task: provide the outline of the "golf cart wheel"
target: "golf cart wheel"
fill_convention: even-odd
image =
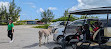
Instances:
[[[81,47],[76,45],[75,43],[73,46],[72,44],[72,48],[75,49],[83,49]]]
[[[101,41],[103,44],[109,41],[109,38],[105,39],[103,38]]]
[[[73,49],[77,49],[77,45],[75,44],[73,44],[72,47]]]
[[[58,44],[62,43],[63,37],[64,36],[60,36],[57,38],[57,42]]]

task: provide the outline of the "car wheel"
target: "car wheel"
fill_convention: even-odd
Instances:
[[[57,42],[58,44],[62,43],[63,38],[64,37],[60,36],[57,38]]]

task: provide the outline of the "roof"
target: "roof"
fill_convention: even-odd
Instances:
[[[41,21],[39,20],[23,20],[24,21]],[[22,21],[22,20],[21,20],[21,21]]]
[[[96,18],[93,18],[89,19],[79,19],[72,22],[79,21],[90,20],[108,20],[106,19],[100,19]],[[111,20],[110,18],[109,20]]]
[[[100,8],[95,8],[85,9],[72,11],[68,12],[71,14],[82,15],[87,15],[100,14],[111,14],[111,7],[98,7]]]

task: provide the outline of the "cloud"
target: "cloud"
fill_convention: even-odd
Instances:
[[[57,10],[57,8],[55,7],[50,7],[47,9],[52,10]]]
[[[40,12],[44,12],[44,10],[45,9],[41,8],[35,12],[39,13]],[[52,10],[57,10],[57,8],[55,7],[50,7],[47,9]]]
[[[41,8],[40,7],[40,12],[44,12],[45,11]]]
[[[26,2],[28,3],[24,3],[22,4],[27,4],[33,8],[36,8],[35,4],[32,2]]]
[[[36,13],[43,12],[44,12],[43,8],[41,8],[35,12],[38,12]]]
[[[34,6],[33,4],[32,8],[36,8],[35,4]]]
[[[30,2],[26,2],[28,3],[22,3],[25,4],[33,5],[35,3]]]
[[[2,2],[1,0],[0,5],[0,9],[2,5],[5,6],[8,10],[9,8],[9,2]]]
[[[25,14],[20,14],[23,15],[27,15]]]
[[[69,9],[71,11],[80,9],[84,9],[93,8],[106,6],[110,6],[111,4],[111,0],[76,0],[78,1],[78,5],[74,6],[73,7]]]

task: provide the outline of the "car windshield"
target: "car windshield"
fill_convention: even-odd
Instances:
[[[81,21],[75,21],[68,24],[69,25],[71,26],[79,24],[83,24],[84,20],[79,20]]]
[[[57,21],[59,22],[55,22],[51,25],[55,25],[61,22],[62,21]]]

